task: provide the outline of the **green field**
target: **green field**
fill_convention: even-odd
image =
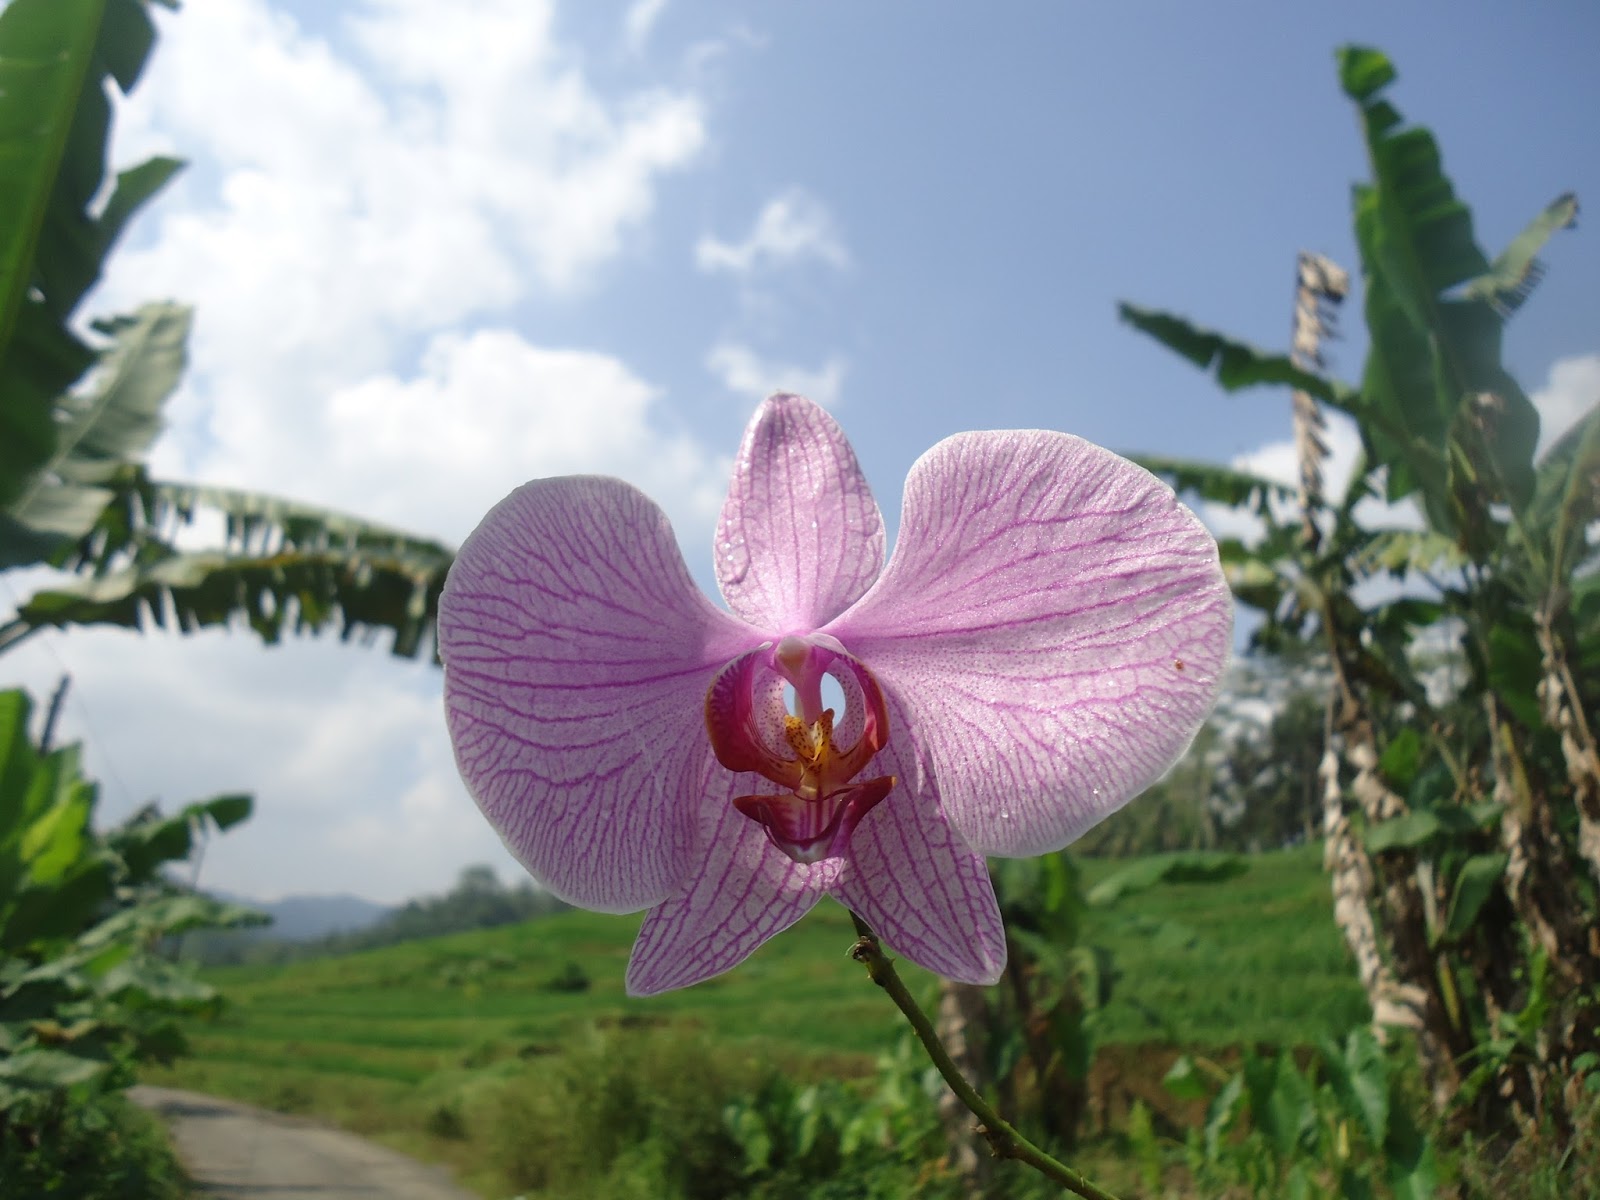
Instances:
[[[466,1181],[492,1195],[497,1183],[483,1175],[471,1144],[439,1114],[471,1110],[473,1098],[517,1075],[540,1071],[587,1029],[667,1025],[725,1057],[776,1063],[800,1078],[865,1075],[903,1027],[899,1015],[846,954],[854,938],[845,910],[828,902],[733,972],[690,989],[645,1000],[623,995],[623,971],[638,919],[572,912],[524,924],[282,967],[218,969],[206,975],[230,1000],[222,1018],[192,1028],[193,1057],[147,1078],[330,1119],[414,1153],[455,1163]],[[1294,1042],[1345,1030],[1364,1020],[1364,1003],[1334,926],[1316,847],[1254,857],[1246,874],[1224,884],[1160,886],[1090,918],[1087,939],[1110,948],[1119,974],[1099,1032],[1104,1043],[1217,1046]],[[573,963],[592,981],[585,992],[554,989]],[[1089,884],[1125,864],[1089,861],[1084,868]],[[908,967],[913,988],[932,994],[932,977]]]

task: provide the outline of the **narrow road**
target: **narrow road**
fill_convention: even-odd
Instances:
[[[455,1186],[444,1168],[429,1166],[355,1136],[304,1119],[287,1116],[224,1099],[173,1089],[140,1085],[129,1090],[131,1100],[161,1116],[170,1127],[177,1152],[203,1196],[226,1200],[476,1200],[471,1194]]]

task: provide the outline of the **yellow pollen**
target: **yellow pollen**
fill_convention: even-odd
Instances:
[[[784,720],[786,739],[800,761],[807,764],[814,758],[815,749],[811,734],[807,729],[804,722],[798,717],[786,716]]]
[[[822,769],[837,753],[832,740],[834,713],[832,709],[825,709],[817,721],[809,730],[802,718],[787,714],[784,719],[786,740],[803,766],[813,771]]]

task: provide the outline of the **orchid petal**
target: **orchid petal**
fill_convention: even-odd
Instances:
[[[851,836],[843,869],[832,894],[863,918],[898,954],[929,970],[956,981],[987,985],[998,981],[1006,963],[1005,931],[984,858],[968,848],[943,817],[934,777],[914,741],[896,736],[906,719],[902,706],[894,704],[889,745],[874,761],[872,770],[896,776],[896,785],[887,798],[865,814]]]
[[[885,540],[881,515],[853,452],[840,427],[822,408],[798,396],[776,395],[764,402],[746,431],[717,531],[714,559],[721,591],[732,612],[755,626],[775,632],[814,629],[843,611],[866,591],[883,567]]]
[[[445,666],[445,713],[462,778],[486,816],[528,871],[557,896],[587,908],[618,913],[652,905],[679,891],[695,868],[695,808],[712,758],[701,718],[705,689],[714,668],[759,641],[754,632],[712,606],[693,585],[664,513],[641,492],[615,479],[571,477],[535,481],[515,491],[490,512],[461,548],[439,601],[439,650]]]
[[[644,920],[627,969],[627,993],[642,996],[685,987],[731,969],[767,940],[802,918],[825,893],[841,868],[838,859],[805,865],[795,863],[772,844],[761,825],[738,812],[726,798],[701,805],[696,844],[697,872],[684,891],[652,910]],[[711,786],[730,793],[765,784],[758,775],[722,772]]]
[[[878,583],[852,609],[824,629],[870,666],[880,683],[908,712],[890,737],[914,741],[930,763],[945,815],[971,848],[986,855],[1031,856],[1060,849],[1154,781],[1184,752],[1212,705],[1231,643],[1232,605],[1213,538],[1165,484],[1132,463],[1076,437],[1042,430],[960,434],[932,448],[908,476],[895,554]]]

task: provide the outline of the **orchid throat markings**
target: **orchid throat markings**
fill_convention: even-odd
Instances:
[[[893,775],[854,781],[888,739],[887,704],[871,672],[830,636],[817,633],[806,637],[789,635],[732,659],[715,677],[706,696],[706,723],[715,757],[727,770],[756,772],[786,790],[778,795],[745,795],[732,800],[739,812],[762,825],[771,842],[797,863],[812,863],[843,854],[856,824],[896,785]],[[834,743],[835,711],[822,706],[822,680],[831,675],[846,693],[851,724],[860,723],[859,735],[843,750]],[[783,683],[793,688],[796,713],[788,713],[782,701]]]

